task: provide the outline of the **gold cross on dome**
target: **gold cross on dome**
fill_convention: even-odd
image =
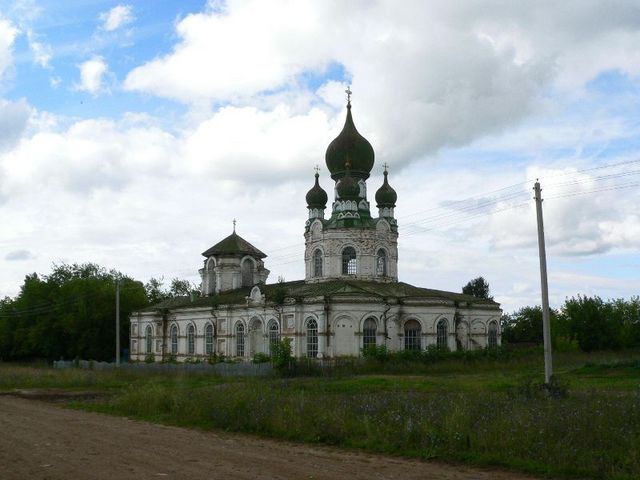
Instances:
[[[350,103],[350,99],[352,92],[349,85],[345,91],[345,93],[347,94],[347,98],[349,105]]]

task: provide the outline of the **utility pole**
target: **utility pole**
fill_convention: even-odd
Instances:
[[[542,306],[543,328],[544,351],[545,369],[545,384],[549,385],[552,375],[552,358],[550,328],[550,321],[547,274],[546,255],[544,232],[542,206],[541,190],[539,181],[536,181],[534,186],[536,206],[538,235],[539,257],[541,281]]]
[[[116,278],[116,366],[119,367],[120,365],[120,281]]]

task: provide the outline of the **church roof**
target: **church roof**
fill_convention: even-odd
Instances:
[[[382,300],[396,300],[400,301],[425,299],[498,307],[498,303],[492,300],[482,299],[460,293],[429,289],[415,286],[402,282],[392,282],[386,283],[370,281],[350,280],[336,280],[324,282],[306,282],[302,280],[296,281],[263,285],[259,286],[267,301],[272,300],[279,288],[284,288],[286,292],[286,297],[298,299],[326,296],[330,298],[336,298],[342,296],[378,297]],[[251,287],[245,287],[223,292],[211,297],[199,297],[192,300],[188,297],[178,297],[169,299],[145,309],[146,311],[165,308],[174,309],[204,307],[223,305],[246,304],[246,298],[250,295]]]
[[[213,255],[232,255],[236,254],[241,255],[251,255],[260,258],[264,258],[268,256],[250,243],[238,235],[237,235],[234,229],[233,233],[201,254],[207,258]]]

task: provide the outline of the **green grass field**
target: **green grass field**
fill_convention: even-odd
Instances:
[[[212,377],[207,374],[151,374],[118,371],[63,370],[0,364],[0,390],[23,389],[56,389],[104,391],[110,394],[105,400],[91,403],[73,402],[72,407],[131,417],[180,426],[245,432],[298,441],[317,442],[384,453],[483,465],[495,465],[548,476],[630,479],[640,479],[640,352],[563,353],[555,356],[555,371],[561,387],[553,399],[539,387],[542,380],[542,354],[530,352],[505,359],[475,358],[471,361],[457,358],[419,365],[390,366],[371,362],[355,370],[368,373],[355,375],[352,369],[338,370],[330,377],[309,377],[274,379]]]

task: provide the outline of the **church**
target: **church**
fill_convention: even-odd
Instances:
[[[348,99],[344,128],[326,149],[326,166],[335,185],[333,202],[327,213],[328,196],[319,183],[319,172],[315,172],[315,183],[306,196],[308,216],[304,226],[305,250],[305,280],[267,284],[269,271],[265,266],[266,254],[236,233],[235,227],[230,235],[203,252],[203,266],[199,271],[202,280],[200,296],[173,298],[131,315],[130,348],[131,360],[203,360],[214,354],[250,361],[256,354],[270,354],[272,345],[284,338],[291,339],[292,352],[295,357],[324,358],[361,355],[364,348],[384,345],[389,351],[422,350],[432,346],[454,350],[478,349],[501,344],[500,305],[493,301],[456,293],[419,287],[398,281],[398,225],[394,216],[397,194],[389,182],[389,174],[385,165],[383,183],[374,194],[377,216],[372,216],[366,183],[374,166],[374,151],[370,143],[356,129]]]

